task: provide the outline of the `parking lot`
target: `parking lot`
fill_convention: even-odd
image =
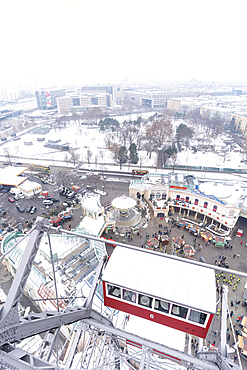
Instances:
[[[63,203],[67,203],[72,201],[72,199],[67,199],[66,196],[59,194],[59,189],[57,185],[52,185],[47,183],[43,185],[41,179],[31,177],[30,175],[29,179],[36,182],[41,183],[43,191],[48,191],[49,195],[45,198],[40,195],[36,195],[29,199],[26,198],[15,200],[16,197],[9,192],[5,192],[3,188],[0,192],[0,209],[4,209],[7,213],[1,217],[1,223],[7,224],[11,227],[16,227],[18,222],[22,222],[23,226],[28,222],[33,222],[37,216],[42,216],[49,215],[52,210],[62,208]],[[57,201],[48,201],[53,198]],[[44,202],[49,203],[53,203],[45,205]],[[13,202],[9,201],[13,198]]]

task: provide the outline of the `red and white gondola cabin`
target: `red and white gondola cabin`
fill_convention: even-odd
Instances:
[[[107,264],[102,276],[104,299],[104,304],[109,307],[185,332],[202,338],[206,338],[216,311],[216,297],[215,274],[214,270],[203,266],[186,263],[180,258],[172,259],[160,254],[153,253],[142,249],[138,250],[116,246]]]

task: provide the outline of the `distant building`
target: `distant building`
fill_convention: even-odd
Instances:
[[[209,118],[211,119],[215,117],[220,117],[218,118],[224,119],[228,121],[231,119],[232,113],[233,108],[229,106],[224,108],[218,106],[202,105],[200,108],[200,115],[205,118]]]
[[[87,86],[84,86],[80,89],[77,92],[83,95],[90,95],[95,94],[93,95],[105,94],[110,97],[108,102],[107,100],[107,106],[112,106],[112,104],[114,104],[121,105],[123,101],[124,97],[124,94],[123,87],[119,85],[91,85]]]
[[[41,90],[35,91],[36,101],[37,99],[37,104],[39,109],[53,109],[57,107],[57,98],[60,97],[65,96],[65,89],[54,89],[52,90]]]
[[[232,90],[232,94],[235,95],[242,95],[243,91],[242,93],[242,90],[238,89],[237,90],[233,88]]]
[[[161,90],[144,91],[140,91],[129,90],[125,91],[125,100],[129,101],[130,102],[134,105],[145,106],[152,108],[167,108],[168,101],[172,99],[179,99],[187,97],[195,97],[198,95],[194,92],[184,91],[177,91],[165,92]]]
[[[88,86],[84,86],[76,90],[76,94],[74,95],[61,96],[57,97],[57,101],[58,113],[62,114],[77,111],[82,111],[86,109],[93,108],[94,106],[105,107],[110,107],[114,105],[119,105],[123,103],[124,97],[123,87],[119,86],[107,85],[92,85]]]
[[[170,100],[168,100],[167,105],[167,109],[168,109],[172,111],[179,111],[180,109],[180,100],[174,99]]]
[[[231,121],[234,117],[235,123],[235,129],[240,132],[245,136],[247,136],[247,115],[235,114],[234,112],[231,117]]]
[[[82,94],[84,95],[76,96],[69,96],[61,97],[57,98],[57,104],[58,112],[59,114],[63,114],[71,112],[84,110],[95,106],[104,107],[111,106],[107,104],[109,103],[110,105],[110,100],[108,95],[104,94],[96,94],[90,95]]]
[[[0,100],[6,101],[7,102],[11,102],[19,99],[21,96],[20,90],[10,89],[0,89]]]

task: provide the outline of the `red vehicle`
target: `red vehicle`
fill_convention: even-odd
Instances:
[[[15,202],[15,199],[11,197],[8,197],[8,201],[12,203]]]
[[[244,230],[238,229],[236,237],[237,236],[238,237],[242,237],[243,233],[243,231]]]
[[[106,243],[106,247],[107,246],[115,248],[117,246],[113,244]],[[104,239],[114,242],[115,240],[108,238],[108,239],[104,237],[103,236]]]
[[[114,250],[107,264],[102,277],[103,284],[104,304],[109,307],[164,325],[201,338],[205,338],[210,330],[212,321],[216,312],[216,295],[214,269],[186,263],[181,259],[172,259],[159,254],[144,250],[140,251],[136,250],[117,246]]]

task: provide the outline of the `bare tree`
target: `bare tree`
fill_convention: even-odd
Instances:
[[[87,149],[86,157],[88,164],[89,165],[90,165],[90,161],[92,156],[92,153],[90,149]]]
[[[56,176],[56,182],[58,186],[67,187],[65,188],[70,188],[71,184],[73,181],[73,180],[70,174],[66,171],[59,171],[59,172]]]
[[[10,165],[11,165],[11,157],[10,153],[9,148],[4,148],[4,152],[7,159]]]
[[[64,156],[64,161],[68,162],[67,163],[68,165],[69,160],[69,156],[67,151]]]
[[[173,130],[171,122],[169,119],[158,119],[154,121],[153,121],[152,125],[148,128],[146,130],[146,137],[149,138],[153,138],[157,144],[157,148],[161,147],[164,143],[167,140],[171,138],[173,134]]]
[[[170,158],[170,161],[173,168],[173,172],[174,172],[175,166],[178,164],[177,153],[174,152]]]
[[[95,165],[97,168],[98,158],[99,158],[97,152],[95,155]]]
[[[71,150],[70,152],[71,156],[71,159],[75,167],[76,162],[78,162],[80,157],[79,153],[76,153],[75,150]]]
[[[104,154],[102,150],[99,151],[99,155],[101,159],[102,161],[104,157]]]

